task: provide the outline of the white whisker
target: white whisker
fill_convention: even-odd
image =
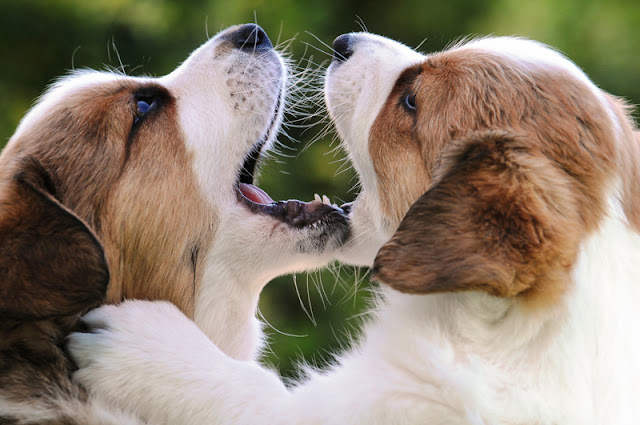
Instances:
[[[282,331],[278,329],[269,322],[265,317],[261,311],[259,307],[257,311],[257,312],[260,319],[270,328],[279,334],[290,337],[301,338],[307,337],[309,335],[307,334],[300,335],[287,333]]]

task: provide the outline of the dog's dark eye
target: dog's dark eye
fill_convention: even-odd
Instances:
[[[149,111],[156,107],[156,101],[151,98],[138,98],[136,104],[136,109],[134,119],[134,125],[138,123]]]
[[[142,101],[142,100],[137,102],[138,111],[141,115],[142,114],[146,113],[149,109],[151,105],[146,101]]]
[[[406,94],[403,100],[403,104],[405,108],[412,112],[416,111],[417,109],[416,96],[413,94]]]

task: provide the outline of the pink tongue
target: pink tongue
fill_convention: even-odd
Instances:
[[[239,183],[239,187],[242,194],[247,198],[256,203],[261,204],[270,204],[274,202],[272,198],[263,190],[251,184]]]

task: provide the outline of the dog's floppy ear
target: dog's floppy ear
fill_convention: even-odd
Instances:
[[[29,160],[2,189],[0,196],[0,317],[19,320],[35,320],[80,313],[100,303],[104,298],[109,279],[109,272],[102,246],[85,223],[56,200],[52,194],[54,190],[48,175],[38,163]]]
[[[410,208],[394,236],[380,250],[374,262],[373,278],[403,292],[424,294],[428,293],[478,290],[502,297],[542,294],[553,297],[563,290],[563,284],[569,280],[569,266],[575,260],[580,218],[576,211],[576,195],[570,190],[568,178],[544,154],[535,151],[535,145],[522,138],[504,132],[486,131],[450,143],[433,186]]]

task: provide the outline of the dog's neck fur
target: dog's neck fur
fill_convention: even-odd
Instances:
[[[255,360],[258,355],[263,343],[261,325],[256,316],[260,292],[269,281],[271,277],[254,275],[255,270],[244,270],[244,273],[230,268],[224,257],[215,251],[209,252],[201,285],[195,298],[194,321],[204,333],[230,357],[240,360]]]
[[[482,405],[504,406],[506,415],[522,419],[522,412],[550,412],[549,406],[561,406],[548,418],[539,418],[541,423],[553,422],[553,414],[580,417],[585,402],[602,408],[595,410],[604,422],[617,423],[606,416],[605,407],[624,399],[625,395],[613,393],[615,388],[633,388],[623,382],[640,377],[636,358],[619,358],[621,353],[639,353],[640,347],[628,349],[629,344],[639,345],[637,339],[624,336],[640,321],[637,305],[640,300],[640,235],[631,230],[617,202],[612,202],[608,216],[596,232],[584,242],[572,275],[574,282],[570,283],[567,296],[558,304],[534,310],[523,309],[515,301],[494,297],[478,292],[440,294],[416,296],[385,289],[384,296],[387,301],[380,311],[378,320],[368,329],[365,347],[379,352],[393,364],[405,370],[411,370],[435,388],[433,396],[448,404],[464,403],[469,410],[485,411]],[[397,346],[419,347],[413,351],[398,353]],[[510,397],[501,404],[501,384]],[[570,414],[564,410],[568,406],[576,406]],[[478,406],[469,406],[469,400],[477,400]],[[425,358],[431,358],[431,364],[424,365]],[[493,399],[492,403],[483,403],[487,398]],[[523,362],[531,366],[522,369]],[[451,400],[441,399],[453,395]]]

